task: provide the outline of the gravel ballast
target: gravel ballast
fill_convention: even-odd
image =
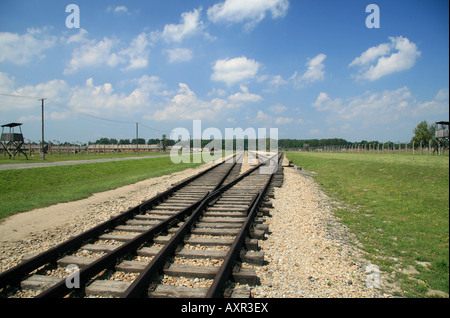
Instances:
[[[284,182],[281,188],[275,188],[271,216],[266,221],[269,225],[270,235],[266,235],[266,240],[259,241],[261,249],[265,254],[265,266],[255,268],[262,284],[251,290],[254,297],[287,298],[361,298],[388,297],[379,290],[368,286],[366,269],[367,263],[362,257],[362,253],[356,246],[356,241],[345,226],[339,222],[333,214],[332,200],[323,193],[313,179],[294,167],[284,167]],[[288,160],[284,159],[284,165],[288,165]]]
[[[174,184],[194,175],[210,167],[214,163],[209,163],[193,169],[189,169],[164,176],[149,179],[113,190],[95,194],[89,198],[71,202],[63,203],[18,214],[9,217],[0,224],[0,273],[18,264],[25,256],[45,251],[64,241],[89,229],[134,206],[168,189]]]
[[[266,239],[258,241],[261,251],[265,253],[265,261],[263,266],[254,266],[261,284],[251,289],[252,296],[258,298],[329,298],[340,298],[345,297],[358,298],[389,297],[378,289],[367,283],[370,275],[365,271],[369,264],[363,258],[363,254],[357,247],[357,243],[346,227],[339,223],[333,213],[332,200],[323,193],[313,179],[295,168],[285,167],[284,172],[284,182],[281,188],[275,188],[271,215],[266,221],[270,226]],[[133,185],[106,192],[101,196],[94,196],[88,199],[63,204],[57,209],[51,207],[28,212],[11,217],[0,225],[0,273],[19,263],[24,256],[44,251],[106,220],[120,212],[169,188],[171,185],[210,167],[209,164],[194,169],[190,169],[167,176],[149,179]],[[47,214],[55,220],[59,217],[64,219],[44,229],[44,225],[36,226],[36,216]],[[244,163],[242,171],[248,168]],[[12,226],[18,228],[14,233]],[[70,213],[70,218],[63,214]]]

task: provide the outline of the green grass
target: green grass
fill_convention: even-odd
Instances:
[[[380,266],[381,270],[390,273],[390,280],[401,287],[400,296],[409,297],[425,297],[428,290],[439,290],[449,294],[449,156],[416,156],[377,154],[305,153],[291,153],[286,156],[296,164],[306,170],[315,172],[314,177],[328,194],[341,202],[345,203],[345,207],[337,208],[336,215],[346,224],[363,245],[369,260]],[[414,268],[418,273],[413,274],[404,272]],[[424,262],[429,262],[428,266],[419,265]]]
[[[198,163],[186,163],[174,164],[169,157],[138,160],[133,160],[65,166],[0,171],[0,220],[15,213],[22,212],[63,202],[67,202],[86,198],[95,193],[113,189],[149,178],[164,175],[198,166]]]

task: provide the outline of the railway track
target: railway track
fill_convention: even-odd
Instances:
[[[19,297],[23,295],[40,298],[53,297],[118,297],[127,298],[150,297],[250,297],[249,288],[235,288],[241,285],[253,285],[257,283],[257,276],[250,264],[262,265],[264,254],[258,251],[258,239],[263,238],[268,229],[264,224],[264,215],[273,186],[280,186],[282,182],[282,169],[280,165],[275,174],[261,174],[259,170],[271,164],[280,162],[281,154],[276,159],[261,155],[259,163],[242,174],[241,170],[243,153],[233,156],[234,160],[225,161],[175,185],[170,189],[71,239],[45,252],[30,258],[0,274],[0,297]]]

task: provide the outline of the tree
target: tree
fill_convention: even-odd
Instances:
[[[101,138],[94,143],[97,144],[105,145],[110,143],[109,138],[101,137],[103,138]]]
[[[131,144],[130,140],[128,139],[120,139],[119,142],[120,145],[127,145]]]
[[[166,147],[167,143],[166,134],[163,134],[162,137],[162,142],[163,152],[167,151],[166,150]]]
[[[410,143],[415,142],[415,145],[419,145],[422,140],[422,146],[428,146],[429,142],[429,141],[434,139],[436,129],[436,125],[434,124],[430,125],[425,121],[421,121],[413,131],[415,135],[412,139]]]
[[[145,145],[145,143],[146,143],[144,138],[138,138],[137,140],[137,144],[140,145]],[[132,139],[131,144],[136,144],[136,139]]]
[[[155,145],[159,143],[161,141],[158,139],[154,139],[152,138],[148,140],[147,144],[150,145]]]

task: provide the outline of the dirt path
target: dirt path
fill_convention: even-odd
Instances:
[[[60,166],[71,165],[86,164],[107,162],[116,161],[132,160],[143,159],[149,159],[165,157],[169,157],[171,155],[158,155],[154,156],[129,157],[121,158],[97,159],[79,160],[63,161],[51,162],[29,163],[5,164],[0,164],[0,170],[10,170],[21,169],[36,168],[47,167]]]

